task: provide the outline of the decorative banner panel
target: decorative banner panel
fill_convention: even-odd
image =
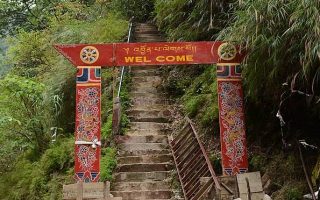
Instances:
[[[222,161],[223,173],[227,175],[234,175],[240,173],[244,173],[248,171],[248,163],[246,143],[245,122],[242,85],[241,76],[241,70],[240,65],[231,65],[219,64],[217,67],[218,95],[219,105],[220,136],[221,143]]]
[[[217,41],[218,42],[176,42],[172,43],[168,42],[148,43],[129,43],[107,44],[92,44],[70,45],[55,45],[56,49],[72,62],[76,66],[90,66],[94,65],[105,66],[130,66],[153,65],[169,65],[192,64],[230,63],[240,63],[244,56],[239,52],[239,48],[231,44]]]
[[[95,182],[99,181],[100,173],[100,164],[101,144],[100,140],[101,134],[101,99],[100,101],[101,93],[101,77],[100,73],[101,67],[78,67],[76,93],[76,107],[75,140],[75,177],[77,181],[91,182]]]
[[[83,44],[80,44],[76,45],[55,45],[55,48],[63,55],[75,66],[113,66],[114,60],[114,56],[113,58],[114,53],[113,44],[88,44],[90,45]]]

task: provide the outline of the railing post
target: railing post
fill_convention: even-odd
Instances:
[[[121,104],[120,97],[116,97],[114,100],[113,107],[112,126],[112,129],[113,135],[118,135],[120,132],[121,115]]]
[[[223,174],[228,175],[233,175],[247,172],[248,168],[248,163],[246,142],[245,121],[243,93],[241,73],[241,68],[239,63],[217,63],[217,79],[219,110],[220,134],[222,161]]]
[[[76,102],[75,136],[75,179],[79,182],[98,182],[100,177],[100,165],[101,143],[100,141],[101,137],[101,66],[78,66],[77,69]]]

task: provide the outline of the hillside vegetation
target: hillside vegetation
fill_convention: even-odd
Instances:
[[[74,151],[74,140],[73,136],[74,124],[75,86],[75,75],[76,69],[54,50],[53,44],[64,43],[96,43],[119,42],[125,38],[127,31],[128,23],[126,19],[113,11],[112,5],[102,1],[98,2],[90,1],[43,1],[35,6],[33,1],[17,1],[9,3],[2,0],[0,6],[1,14],[0,33],[2,33],[0,57],[1,68],[0,73],[1,78],[0,85],[0,199],[61,199],[62,184],[73,183]],[[108,86],[103,89],[103,109],[102,118],[104,123],[103,138],[107,141],[110,137],[112,94],[112,84],[113,70],[103,70],[103,85]],[[116,164],[114,158],[116,152],[114,148],[107,148],[103,150],[101,178],[105,180],[111,180],[112,170]]]
[[[73,166],[75,86],[75,68],[54,50],[52,44],[63,43],[102,43],[123,41],[127,33],[128,21],[134,16],[137,22],[152,22],[156,24],[169,41],[207,41],[223,40],[238,44],[248,53],[243,64],[243,77],[245,93],[247,132],[251,171],[258,170],[272,178],[267,191],[276,200],[301,200],[303,194],[309,193],[298,152],[298,140],[304,139],[308,143],[320,147],[319,127],[320,117],[320,1],[298,0],[216,0],[134,0],[130,1],[118,0],[75,0],[71,1],[57,0],[20,0],[12,1],[0,0],[0,180],[0,199],[61,199],[61,185],[73,182]],[[163,70],[167,77],[163,86],[170,96],[175,98],[181,106],[181,111],[195,121],[205,143],[217,171],[221,170],[219,163],[219,129],[215,66],[170,66]],[[103,70],[103,100],[102,115],[103,123],[102,134],[108,145],[112,147],[111,134],[111,113],[113,90],[112,84],[115,73],[112,69]],[[319,149],[302,148],[309,176],[312,180],[314,189],[320,186],[320,158]],[[103,150],[102,167],[102,180],[110,180],[115,164],[116,148],[110,147]],[[285,122],[282,128],[277,116],[278,110]],[[121,96],[128,99],[125,88]],[[125,126],[127,118],[121,123]],[[51,136],[57,132],[56,138]]]

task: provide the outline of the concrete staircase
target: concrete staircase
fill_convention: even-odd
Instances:
[[[170,101],[157,89],[161,82],[161,76],[157,67],[148,67],[132,67],[131,71],[132,77],[132,86],[130,94],[132,106],[127,112],[130,119],[130,127],[125,136],[120,136],[117,138],[119,150],[118,165],[116,174],[114,175],[115,179],[112,185],[112,189],[111,193],[116,197],[121,197],[125,200],[170,199],[175,199],[173,190],[171,187],[171,170],[175,169],[168,143],[167,135],[170,130],[170,117],[171,113],[169,107]],[[134,35],[137,42],[149,42],[164,41],[154,26],[147,24],[137,24]]]

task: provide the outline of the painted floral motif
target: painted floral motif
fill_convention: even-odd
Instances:
[[[93,141],[93,140],[99,131],[100,127],[100,120],[99,111],[100,107],[99,88],[95,87],[90,87],[86,88],[82,88],[77,91],[78,93],[78,98],[79,96],[77,107],[77,118],[78,124],[76,132],[76,139],[79,140],[89,141]]]
[[[91,170],[95,161],[97,160],[96,155],[96,151],[89,146],[81,145],[79,148],[78,153],[77,151],[77,156],[81,164],[81,169],[85,171],[87,171]]]
[[[246,170],[247,166],[247,155],[245,145],[245,129],[244,118],[241,81],[219,81],[218,88],[219,92],[220,116],[220,124],[222,144],[223,161],[225,170],[227,174],[234,174],[239,173]]]

